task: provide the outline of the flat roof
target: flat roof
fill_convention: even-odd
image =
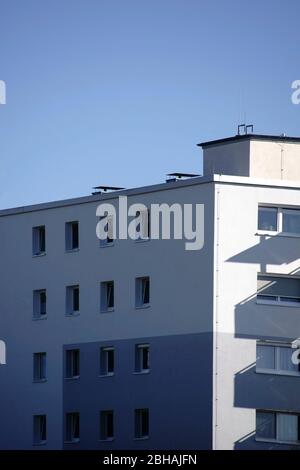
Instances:
[[[15,215],[33,212],[89,203],[101,202],[105,200],[115,199],[121,196],[131,196],[144,194],[187,187],[191,186],[216,183],[246,186],[267,187],[295,190],[300,190],[300,181],[286,180],[278,180],[240,176],[214,174],[214,175],[177,180],[173,182],[164,183],[118,191],[107,193],[97,193],[93,195],[86,196],[31,205],[12,208],[0,210],[0,217]]]
[[[300,143],[300,137],[291,137],[282,135],[280,136],[269,135],[255,134],[244,134],[242,135],[238,135],[227,138],[219,139],[210,141],[202,142],[197,145],[203,148],[216,145],[229,143],[234,142],[238,142],[248,140],[273,141],[273,142],[296,143]]]

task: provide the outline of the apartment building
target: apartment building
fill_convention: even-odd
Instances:
[[[298,364],[292,361],[292,342],[300,336],[300,138],[248,134],[203,143],[204,176],[173,180],[158,185],[91,195],[80,198],[0,211],[0,245],[1,267],[0,300],[0,338],[6,342],[8,363],[0,367],[1,400],[0,405],[0,447],[4,449],[131,449],[293,449],[300,445],[300,373]],[[120,239],[112,237],[109,231],[106,241],[96,238],[97,208],[101,202],[109,202],[117,208],[119,195],[127,196],[128,204],[141,203],[150,208],[152,204],[204,204],[204,246],[201,250],[187,251],[184,239]]]

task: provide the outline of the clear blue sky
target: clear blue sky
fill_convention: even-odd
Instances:
[[[0,0],[0,78],[7,84],[7,104],[0,107],[0,207],[4,208],[89,194],[93,185],[102,184],[131,187],[163,182],[166,173],[173,171],[199,172],[202,166],[201,151],[195,146],[199,141],[235,135],[237,124],[245,120],[254,124],[256,133],[300,135],[300,107],[291,103],[291,82],[300,78],[300,0],[68,0]]]

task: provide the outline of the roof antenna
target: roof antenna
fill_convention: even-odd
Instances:
[[[253,134],[253,132],[254,126],[252,125],[240,124],[238,127],[238,136],[244,135]]]

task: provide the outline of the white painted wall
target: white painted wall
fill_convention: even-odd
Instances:
[[[264,336],[290,339],[300,337],[300,308],[288,307],[277,307],[256,304],[257,272],[300,275],[300,239],[281,236],[263,238],[257,234],[257,216],[259,203],[300,206],[300,193],[298,189],[224,183],[217,183],[216,187],[215,212],[215,250],[214,325],[215,330],[214,367],[214,449],[233,449],[235,442],[255,431],[255,409],[239,408],[236,404],[238,391],[235,387],[235,376],[254,365],[256,360],[256,339]],[[278,394],[288,392],[284,390],[277,390]],[[296,383],[291,378],[291,387]],[[255,397],[255,388],[251,392]]]

